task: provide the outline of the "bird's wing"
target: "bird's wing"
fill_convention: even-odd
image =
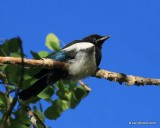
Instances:
[[[72,48],[68,49],[69,47],[74,46],[75,46],[75,44],[83,42],[80,40],[75,40],[69,43],[64,47],[63,48],[61,51],[55,52],[51,54],[46,58],[48,58],[58,61],[63,61],[64,62],[71,59],[74,59],[75,56],[77,52],[76,53],[76,48]],[[66,50],[67,49],[69,50]]]
[[[76,54],[75,49],[71,49],[66,51],[65,49],[71,46],[72,45],[76,44],[74,43],[79,43],[83,41],[80,40],[77,40],[73,41],[68,44],[64,47],[63,48],[61,51],[55,52],[51,54],[48,56],[46,57],[57,61],[63,61],[64,62],[70,59],[73,59]]]
[[[54,59],[52,60],[59,61],[66,62],[67,60],[74,59],[74,58],[76,54],[76,50],[72,49],[74,50],[68,51],[64,50],[57,52],[54,53],[48,56],[47,58]]]
[[[82,42],[82,41],[80,42],[79,40],[75,40],[77,41],[74,41],[65,46],[61,51],[56,52],[49,55],[48,58],[58,61],[61,61],[66,62],[67,60],[74,59],[76,55],[79,51],[84,51],[82,50],[89,49],[91,47],[93,47],[93,44],[89,42]]]

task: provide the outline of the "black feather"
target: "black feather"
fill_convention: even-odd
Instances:
[[[50,69],[42,69],[39,73],[34,76],[34,77],[38,79],[33,85],[28,88],[24,90],[19,93],[19,98],[23,100],[26,100],[32,97],[37,95],[42,91],[49,85],[53,84],[54,83],[60,79],[64,77],[62,76],[65,74],[58,73],[62,71],[55,69],[56,70]]]

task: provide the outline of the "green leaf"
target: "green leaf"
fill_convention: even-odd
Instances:
[[[62,50],[61,49],[61,47],[56,43],[52,41],[51,40],[50,44],[53,50],[58,51]]]
[[[33,109],[34,109],[34,113],[38,116],[41,121],[44,121],[44,117],[42,113],[42,111],[38,110],[36,106],[34,106]]]
[[[32,67],[27,70],[28,75],[32,76],[32,77],[36,74],[40,72],[41,68],[37,67]]]
[[[32,51],[31,52],[31,53],[34,59],[40,60],[39,59],[47,57],[49,54],[49,53],[45,51],[41,51],[37,53]]]
[[[33,77],[28,74],[28,70],[25,70],[25,73],[23,74],[24,80],[27,80],[32,78]]]
[[[79,86],[74,89],[74,90],[67,94],[68,102],[68,104],[71,106],[69,107],[74,109],[79,103],[80,103],[82,99],[88,95],[88,93],[83,87]]]
[[[89,94],[82,86],[78,86],[75,90],[75,92],[74,92],[77,99],[81,99],[85,97]]]
[[[6,87],[9,89],[10,90],[15,90],[15,86],[10,85]]]
[[[75,81],[66,81],[66,84],[70,85],[69,86],[69,90],[74,91],[77,86],[77,82]]]
[[[52,104],[52,106],[47,108],[44,113],[45,117],[47,117],[49,119],[54,119],[54,120],[58,118],[61,114],[61,110],[56,110],[58,109],[58,105],[54,102],[55,105],[53,106]],[[59,105],[59,109],[62,109],[60,107]]]
[[[11,53],[10,56],[15,57],[21,57],[21,53]]]
[[[62,100],[62,111],[64,111],[68,109],[69,109],[69,105],[67,101],[66,100]]]
[[[57,51],[61,50],[59,41],[56,35],[52,33],[51,33],[47,35],[46,39],[46,43],[45,44],[50,50],[54,50]]]
[[[26,112],[26,111],[23,107],[23,110],[21,107],[21,109],[15,112],[15,115],[18,120],[19,118],[19,121],[29,122],[28,115]]]
[[[37,80],[38,79],[33,78],[29,78],[31,79],[23,80],[23,84],[22,89],[25,89],[34,84]]]
[[[1,93],[0,94],[0,111],[5,111],[6,109],[6,105],[5,94]]]
[[[69,108],[68,103],[67,101],[59,99],[58,99],[54,101],[51,107],[48,107],[44,114],[45,114],[45,115],[48,119],[52,119],[56,120],[61,114],[62,112]]]
[[[38,55],[42,58],[44,58],[48,56],[49,54],[49,53],[45,51],[41,51],[37,53],[39,54]]]
[[[33,58],[38,60],[41,59],[41,58],[38,53],[31,51],[31,53],[33,57]]]
[[[52,86],[48,86],[48,87],[44,89],[41,93],[36,96],[43,99],[49,99],[54,93],[54,87]]]
[[[56,93],[56,94],[60,99],[67,100],[66,93],[70,92],[69,91],[68,85],[62,80],[61,80],[56,83],[58,90]]]
[[[0,66],[0,72],[4,72],[4,71],[7,66],[7,64],[6,64],[2,66]]]
[[[74,92],[71,92],[67,94],[68,101],[69,107],[73,109],[79,104],[80,100],[81,99],[77,99],[75,96]]]
[[[51,102],[52,104],[52,106],[48,108],[47,109],[44,114],[45,114],[45,116],[49,119],[54,119],[54,120],[58,118],[64,111],[70,108],[72,108],[72,109],[76,107],[81,101],[84,97],[86,97],[88,93],[87,92],[83,87],[79,86],[77,87],[75,82],[71,83],[73,82],[69,83],[64,81],[61,81],[57,82],[57,84],[58,89],[57,93],[56,93],[59,98]],[[50,92],[50,89],[48,90],[46,92],[46,90],[38,95],[38,97],[45,99],[46,97],[46,100],[50,100],[50,98],[52,94],[52,92],[50,96],[48,92],[49,90]],[[70,84],[68,87],[67,83]]]
[[[30,124],[30,119],[29,121],[28,115],[24,109],[19,109],[19,110],[15,112],[15,119],[13,119],[11,120],[11,124],[12,128],[29,128],[25,125],[27,124]]]
[[[23,121],[23,122],[20,121],[16,119],[11,119],[11,125],[12,127],[10,128],[32,128],[28,126],[30,126],[30,122],[28,122],[28,123]],[[23,118],[23,117],[22,116],[22,118]]]
[[[20,38],[13,38],[9,40],[8,43],[8,48],[10,51],[11,52],[15,52],[16,53],[20,50],[19,47],[20,46],[19,43],[21,42]]]
[[[8,40],[7,42],[6,40],[4,44],[0,46],[0,56],[10,56],[10,52],[8,46],[8,42],[7,44]]]
[[[26,104],[34,103],[32,104],[38,103],[36,102],[40,100],[40,98],[36,97],[31,97],[33,98],[29,98],[29,99],[25,101],[21,100],[21,102],[20,100],[21,104],[27,105]]]
[[[21,39],[19,38],[13,38],[9,40],[7,40],[3,43],[5,44],[0,45],[0,56],[10,56],[19,57],[21,54],[20,49],[20,45],[19,45],[21,41]]]
[[[5,71],[7,78],[8,82],[11,83],[15,84],[16,86],[19,82],[20,74],[20,69],[17,65],[11,64],[9,65],[7,65],[6,69],[5,67]]]

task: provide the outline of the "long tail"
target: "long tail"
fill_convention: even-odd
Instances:
[[[19,93],[19,98],[23,100],[27,100],[32,97],[37,95],[43,90],[50,84],[52,84],[59,80],[60,78],[53,74],[53,70],[52,72],[50,71],[46,71],[42,70],[42,71],[35,76],[35,77],[39,79],[38,81],[33,84],[33,85],[28,88],[24,90]],[[52,76],[52,80],[51,78]]]

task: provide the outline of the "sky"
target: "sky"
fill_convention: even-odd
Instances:
[[[52,33],[56,34],[61,41],[63,46],[73,40],[82,38],[90,34],[111,35],[111,37],[103,46],[103,58],[100,65],[101,68],[111,71],[129,74],[151,78],[160,78],[160,68],[160,40],[159,36],[160,30],[160,0],[81,0],[77,1],[73,0],[29,0],[25,1],[19,0],[6,0],[4,1],[0,0],[0,38],[3,39],[7,38],[8,39],[19,35],[23,41],[24,52],[30,57],[30,50],[35,51],[45,50],[49,51],[45,45],[44,45],[47,34]],[[156,86],[141,86],[143,87],[120,85],[117,83],[108,81],[103,79],[92,78],[88,78],[83,81],[92,88],[92,92],[73,110],[67,110],[55,121],[46,120],[46,124],[54,128],[133,128],[160,128],[160,103],[159,99],[160,93],[160,87]],[[156,124],[148,125],[129,124],[129,122],[156,122]]]

